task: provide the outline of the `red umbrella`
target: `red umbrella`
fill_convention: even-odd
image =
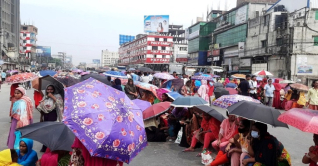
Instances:
[[[308,86],[302,84],[296,83],[295,84],[291,84],[290,86],[295,89],[304,91],[308,91],[309,90]]]
[[[236,89],[232,88],[225,88],[228,92],[229,91],[230,96],[231,95],[236,94],[238,94],[238,91]]]
[[[143,119],[146,120],[157,116],[167,111],[170,107],[171,102],[163,102],[155,104],[150,107],[149,107],[144,111],[143,112]]]
[[[301,130],[302,131],[311,133],[318,134],[318,111],[307,109],[294,108],[282,114],[278,117],[278,120],[282,122],[297,128]]]

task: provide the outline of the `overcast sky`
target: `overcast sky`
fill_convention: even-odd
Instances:
[[[217,10],[219,5],[221,9],[225,9],[225,0],[219,0],[221,4],[216,0],[202,0],[194,1],[172,0],[151,1],[145,0],[89,0],[21,0],[21,14],[21,24],[32,24],[38,27],[37,45],[52,46],[52,54],[57,54],[57,52],[65,52],[69,55],[73,55],[73,64],[77,65],[80,62],[92,63],[92,59],[100,59],[102,50],[118,51],[119,45],[119,34],[132,35],[143,33],[143,15],[170,15],[170,24],[184,25],[184,27],[190,26],[192,20],[195,22],[196,17],[206,17],[207,9],[212,7]],[[227,0],[227,8],[230,9],[236,6],[236,0]]]

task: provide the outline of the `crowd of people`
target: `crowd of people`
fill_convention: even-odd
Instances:
[[[207,113],[200,113],[197,108],[175,107],[171,106],[166,112],[154,118],[145,120],[144,123],[148,142],[158,142],[173,141],[185,148],[182,152],[193,152],[197,148],[203,148],[197,156],[213,151],[216,155],[215,159],[208,165],[215,166],[225,164],[229,164],[232,166],[252,165],[257,166],[265,165],[270,166],[286,166],[291,165],[291,158],[283,144],[267,131],[267,125],[262,123],[252,121],[227,114],[227,118],[221,121]],[[61,122],[64,109],[62,94],[57,93],[55,85],[47,85],[44,95],[39,92],[34,93],[35,106],[30,98],[26,96],[26,89],[16,84],[11,85],[10,100],[12,104],[10,109],[11,125],[7,144],[9,149],[0,152],[0,164],[33,166],[34,165],[50,166],[57,165],[72,165],[76,166],[87,165],[123,165],[122,162],[96,157],[91,157],[87,150],[80,141],[76,138],[72,147],[73,151],[70,153],[66,151],[52,151],[43,145],[41,152],[45,152],[39,160],[37,154],[33,149],[33,141],[26,138],[21,139],[19,133],[16,129],[33,123],[33,109],[35,108],[41,113],[40,122],[51,121],[56,121]],[[245,79],[215,78],[211,80],[192,80],[190,76],[185,75],[179,76],[174,72],[172,76],[176,79],[182,80],[182,86],[175,84],[172,80],[168,80],[155,78],[152,72],[142,72],[126,71],[125,73],[128,78],[126,85],[121,84],[123,79],[107,77],[110,82],[112,87],[125,93],[131,100],[138,99],[150,102],[152,105],[162,102],[173,102],[175,99],[165,93],[159,97],[151,91],[142,89],[134,84],[137,81],[154,85],[161,88],[165,88],[171,92],[177,92],[184,96],[196,96],[200,97],[209,103],[212,102],[216,83],[220,83],[225,88],[230,87],[236,90],[238,94],[251,97],[261,101],[265,104],[279,109],[283,108],[282,103],[287,103],[291,100],[295,100],[291,94],[299,93],[288,85],[284,89],[276,78],[273,84],[271,78],[265,78],[261,81],[257,81],[256,76],[247,75]],[[317,165],[318,157],[318,136],[314,134],[314,140],[315,146],[310,147],[309,151],[303,158],[303,163]],[[309,90],[307,101],[310,108],[317,110],[318,104],[317,96],[318,85],[318,81],[314,81],[313,88]],[[301,95],[298,95],[297,100],[301,100]]]

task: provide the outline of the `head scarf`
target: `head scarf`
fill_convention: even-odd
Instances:
[[[230,82],[229,78],[226,78],[224,83],[225,85],[229,83],[230,83]]]
[[[26,95],[26,91],[23,87],[19,87],[15,89],[18,90],[23,94],[23,96]]]
[[[114,80],[115,85],[111,86],[114,88],[118,90],[122,91],[121,82],[121,80],[117,78]]]
[[[279,91],[283,88],[282,87],[279,83],[279,80],[277,79],[275,79],[275,82],[273,84],[275,88],[275,90]]]
[[[18,158],[18,163],[20,163],[27,162],[31,164],[35,164],[38,159],[37,154],[33,149],[33,140],[26,138],[21,138],[23,139],[19,142],[23,141],[26,144],[27,148],[27,153],[23,156],[21,156],[20,151],[21,150],[17,150]]]
[[[22,93],[23,96],[19,99],[15,99],[15,97],[12,101],[11,112],[10,112],[12,117],[18,120],[17,128],[25,126],[29,124],[30,124],[30,120],[33,119],[33,103],[31,99],[27,96],[26,95],[26,91],[23,87],[19,87],[15,89],[18,90]]]
[[[10,149],[6,149],[2,151],[0,151],[0,165],[3,166],[20,166],[19,164],[15,163],[13,163],[11,155],[11,151]]]

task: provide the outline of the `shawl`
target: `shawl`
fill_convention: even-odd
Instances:
[[[12,110],[12,115],[10,115],[18,121],[17,125],[17,129],[18,128],[29,125],[30,124],[30,120],[33,119],[33,104],[30,98],[26,96],[26,90],[22,87],[15,88],[20,91],[23,95],[20,99],[13,101]]]
[[[210,130],[216,139],[217,137],[218,139],[218,135],[220,130],[220,124],[222,123],[213,117],[211,117],[208,122],[205,118],[203,118],[201,123],[201,127],[203,130],[204,131],[208,131]]]
[[[136,97],[135,96],[130,94],[131,93],[136,93],[137,91],[136,86],[134,84],[133,79],[128,79],[128,81],[124,88],[126,95],[131,99],[135,99]],[[132,85],[128,84],[130,80],[131,82],[132,80]]]
[[[276,91],[280,91],[282,88],[283,87],[279,84],[279,80],[277,79],[275,79],[275,83],[273,83],[274,86]]]
[[[221,124],[220,129],[220,133],[223,137],[224,139],[228,140],[238,133],[238,127],[234,121],[232,124],[232,125],[231,127],[229,119],[225,119]]]
[[[198,88],[198,92],[199,96],[208,102],[209,102],[209,97],[208,92],[209,94],[209,88],[207,84],[207,80],[201,80],[201,85],[199,89]]]

